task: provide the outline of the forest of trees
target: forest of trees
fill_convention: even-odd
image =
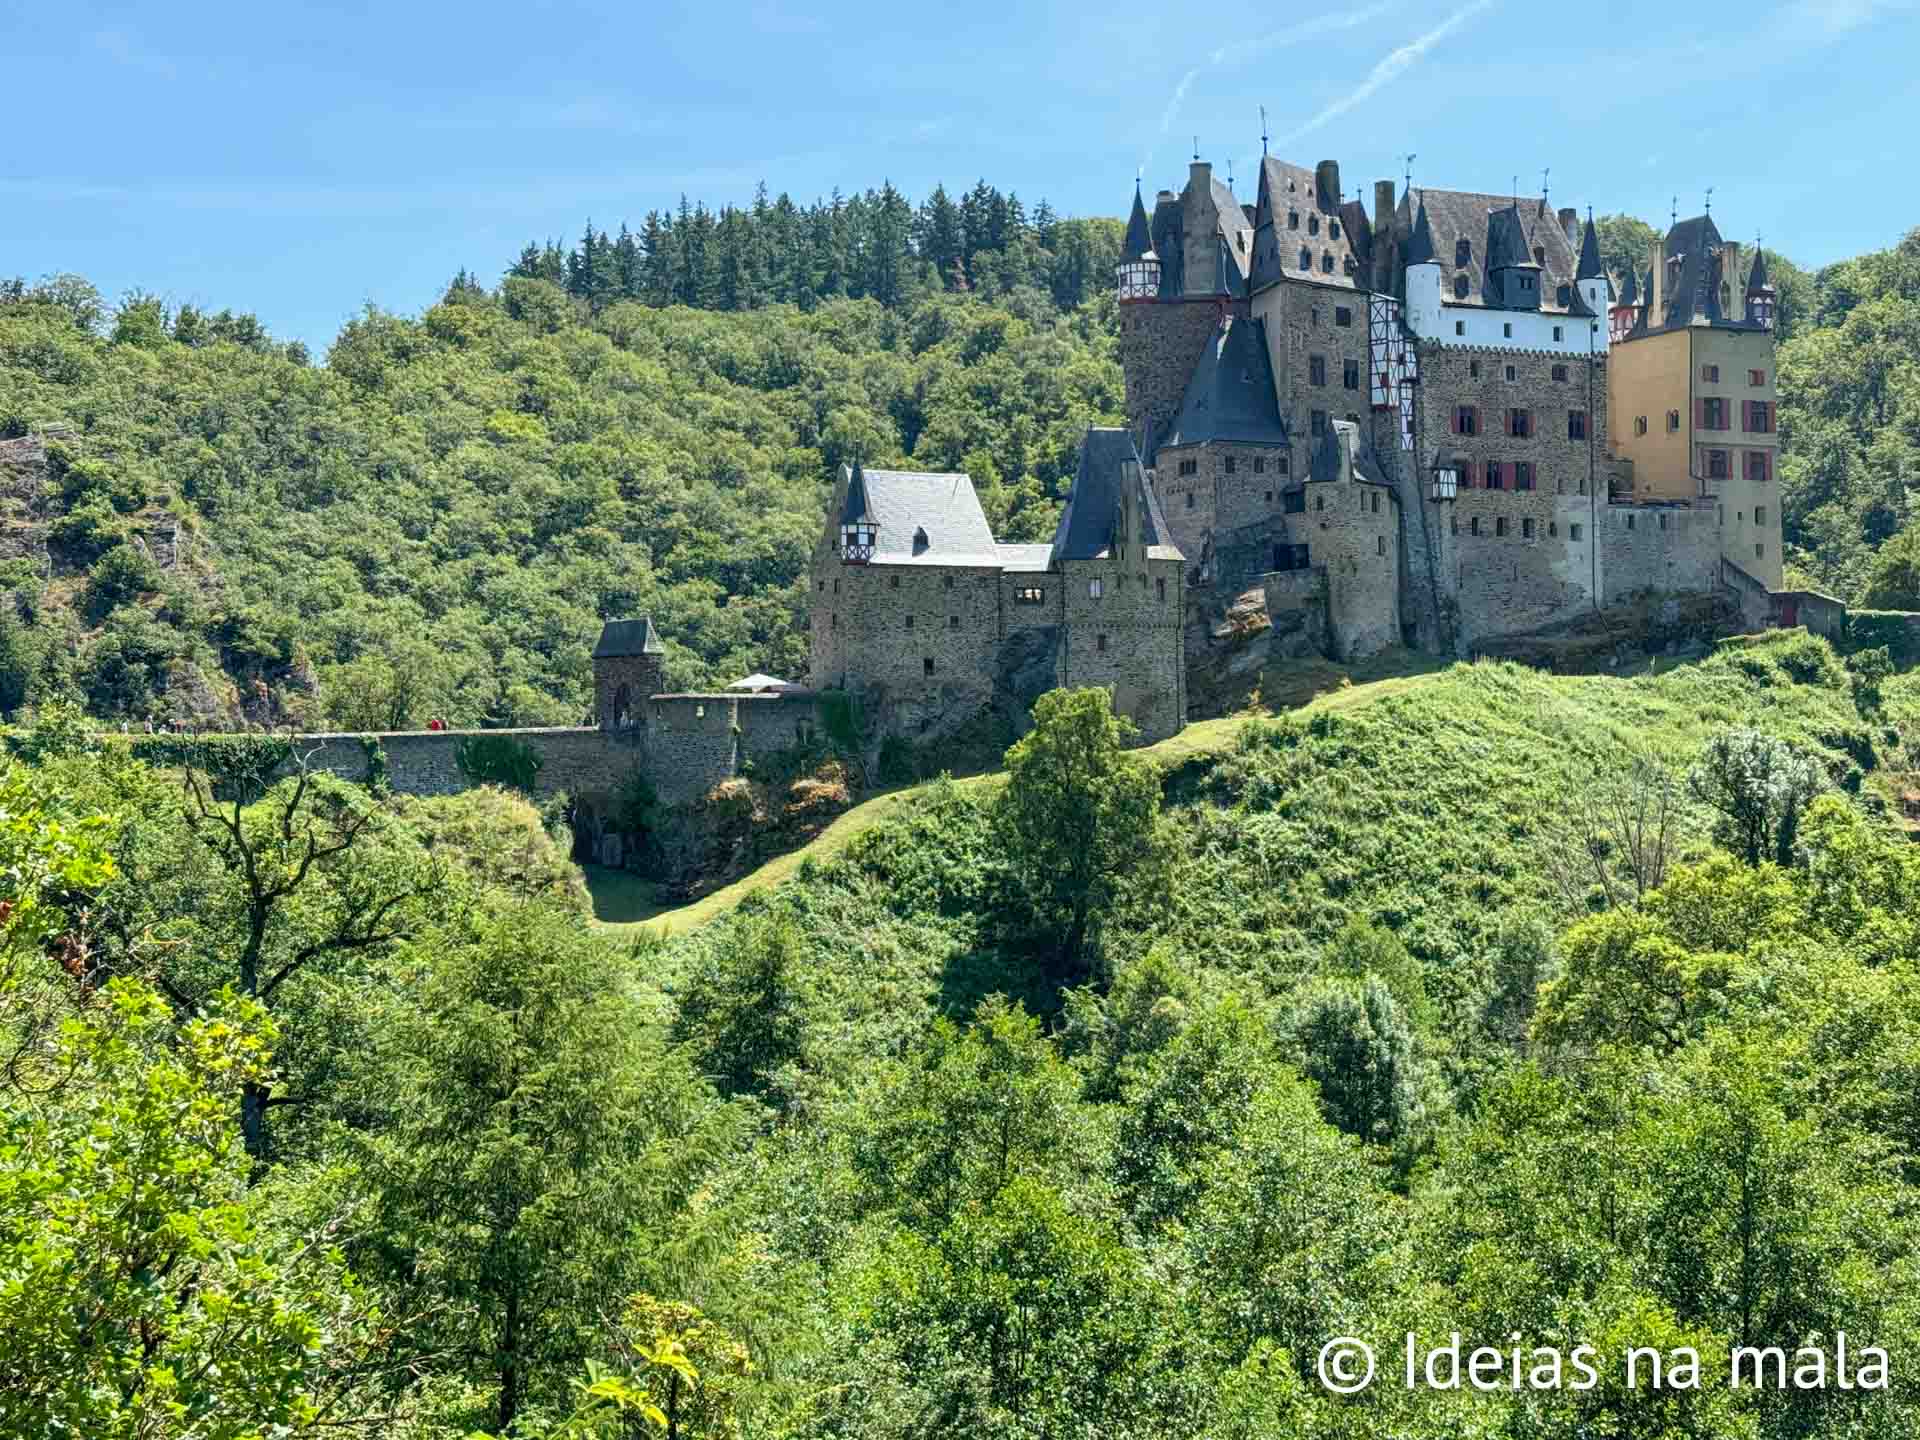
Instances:
[[[917,208],[892,185],[798,207],[786,192],[770,200],[763,182],[750,208],[723,207],[717,214],[682,197],[676,212],[649,211],[636,234],[623,223],[613,237],[589,221],[571,250],[551,241],[527,246],[511,269],[513,275],[552,281],[596,311],[623,299],[733,311],[785,303],[809,310],[824,299],[870,297],[890,306],[905,305],[930,292],[974,292],[990,298],[1024,288],[1046,292],[1060,309],[1073,309],[1109,287],[1123,233],[1117,221],[1060,219],[1043,199],[1030,217],[1017,194],[1004,194],[981,180],[956,202],[941,184]],[[455,286],[479,283],[463,274]]]
[[[670,647],[669,680],[687,686],[806,668],[804,571],[834,467],[851,459],[972,473],[997,533],[1013,541],[1050,535],[1085,426],[1122,418],[1110,276],[1119,222],[1059,219],[982,183],[956,200],[940,189],[916,207],[890,186],[805,207],[764,197],[746,209],[685,205],[610,236],[590,225],[573,247],[531,245],[496,285],[464,274],[419,318],[371,310],[347,322],[322,363],[272,337],[251,313],[203,310],[140,292],[110,303],[78,276],[0,283],[0,439],[54,432],[44,475],[0,467],[0,718],[65,695],[106,719],[392,728],[443,718],[462,724],[574,723],[586,710],[588,649],[604,616],[652,612]],[[1879,608],[1920,607],[1920,232],[1889,249],[1809,272],[1769,252],[1780,300],[1781,496],[1790,580]],[[1643,256],[1652,229],[1627,216],[1600,221],[1609,264]],[[179,526],[178,564],[158,564],[154,540]]]
[[[1912,1342],[1920,1330],[1920,851],[1890,825],[1882,779],[1920,764],[1920,686],[1789,631],[1657,675],[1572,679],[1486,662],[1240,724],[1163,756],[1130,751],[1104,690],[1053,692],[999,778],[935,783],[844,849],[677,941],[615,938],[588,925],[576,875],[527,803],[497,791],[411,801],[297,773],[262,789],[284,741],[181,745],[174,770],[151,769],[72,711],[50,706],[0,764],[0,1435],[435,1440],[917,1440],[1630,1436],[1637,1440],[1912,1440],[1920,1431]],[[1593,1346],[1594,1382],[1408,1389],[1397,1378],[1404,1335],[1508,1353]],[[1339,1335],[1377,1347],[1381,1382],[1348,1398],[1319,1382],[1319,1349]],[[1697,1387],[1628,1382],[1627,1347],[1699,1357]],[[1779,1383],[1731,1385],[1732,1347],[1779,1348]]]

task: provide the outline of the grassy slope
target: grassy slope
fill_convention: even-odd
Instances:
[[[750,874],[683,907],[663,909],[651,902],[651,888],[628,874],[592,868],[587,872],[599,929],[612,935],[635,936],[646,930],[665,938],[685,933],[729,911],[747,897],[789,880],[806,861],[822,864],[840,855],[854,839],[882,823],[907,816],[936,781],[884,791],[848,810],[806,845],[769,861]],[[1436,667],[1428,658],[1395,651],[1354,667],[1320,663],[1276,667],[1264,677],[1263,694],[1270,710],[1339,709],[1370,703],[1400,691]],[[1236,715],[1192,724],[1182,733],[1141,752],[1167,773],[1195,759],[1231,751],[1246,720]],[[952,783],[968,792],[984,794],[1001,783],[1001,773],[969,776]]]

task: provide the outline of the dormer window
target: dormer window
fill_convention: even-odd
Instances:
[[[1533,251],[1535,263],[1543,267],[1545,266],[1545,254],[1544,247],[1536,246]]]
[[[1465,266],[1471,262],[1471,248],[1469,240],[1462,238],[1456,242],[1455,262],[1456,266]]]
[[[1465,299],[1469,291],[1469,281],[1467,276],[1463,274],[1455,277],[1453,289],[1456,298]]]
[[[841,550],[843,562],[849,564],[864,564],[871,560],[877,540],[877,525],[861,522],[841,527]]]
[[[927,532],[924,527],[917,527],[913,539],[913,552],[917,555],[929,548],[930,542]]]

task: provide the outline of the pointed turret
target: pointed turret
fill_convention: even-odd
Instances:
[[[1745,318],[1750,323],[1772,328],[1775,314],[1775,289],[1769,282],[1763,251],[1756,245],[1755,257],[1748,280],[1745,299]]]
[[[864,564],[872,559],[877,543],[879,526],[877,517],[873,514],[861,462],[856,458],[849,480],[839,526],[841,559],[846,564]]]
[[[1620,299],[1621,307],[1636,307],[1639,302],[1639,290],[1637,273],[1629,267]]]
[[[1150,252],[1153,248],[1149,224],[1142,197],[1139,181],[1136,179],[1136,191],[1127,227],[1122,257],[1123,262],[1139,260]]]
[[[1602,267],[1596,229],[1590,214],[1583,232],[1576,276],[1577,281],[1604,278],[1604,272]]]
[[[1433,263],[1436,257],[1432,234],[1423,197],[1418,207],[1409,242],[1406,263],[1410,265]]]
[[[1137,179],[1135,195],[1126,233],[1122,256],[1116,267],[1116,294],[1121,303],[1158,300],[1161,288],[1162,268],[1155,250],[1150,226]]]

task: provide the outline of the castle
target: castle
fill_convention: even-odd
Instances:
[[[843,470],[813,560],[811,684],[860,694],[883,730],[930,735],[989,705],[1017,711],[1052,685],[1106,684],[1148,740],[1176,732],[1186,720],[1187,671],[1212,617],[1257,587],[1271,615],[1304,613],[1334,658],[1356,659],[1396,643],[1456,656],[1646,597],[1718,596],[1751,628],[1792,614],[1785,597],[1775,481],[1773,294],[1760,253],[1748,264],[1707,215],[1677,223],[1653,248],[1646,271],[1616,280],[1604,270],[1593,222],[1537,199],[1376,183],[1372,208],[1346,197],[1335,161],[1309,169],[1264,156],[1251,207],[1196,158],[1182,192],[1160,191],[1150,213],[1137,186],[1115,281],[1128,428],[1090,430],[1066,511],[1051,545],[997,544],[967,476]]]

